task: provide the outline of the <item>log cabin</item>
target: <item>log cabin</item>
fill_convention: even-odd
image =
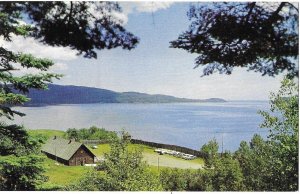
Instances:
[[[55,136],[51,138],[42,146],[41,150],[47,157],[57,161],[58,162],[67,165],[71,166],[75,166],[89,164],[93,164],[95,161],[96,156],[83,144],[75,141],[76,140],[69,140],[61,138]]]

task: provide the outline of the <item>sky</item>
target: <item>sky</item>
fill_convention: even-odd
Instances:
[[[101,88],[122,92],[132,91],[153,94],[163,94],[181,97],[198,99],[215,98],[222,98],[228,100],[268,100],[271,91],[276,92],[279,88],[283,75],[279,75],[275,77],[263,76],[259,73],[249,72],[244,69],[240,69],[236,68],[231,75],[218,74],[202,77],[202,68],[198,68],[194,69],[196,56],[180,49],[169,48],[170,44],[169,42],[176,39],[182,32],[188,29],[189,21],[186,14],[189,8],[190,3],[186,2],[169,2],[121,2],[120,4],[123,9],[123,13],[117,16],[123,20],[125,28],[140,38],[140,42],[135,49],[130,51],[119,49],[103,50],[97,51],[98,59],[87,59],[77,55],[75,51],[68,48],[60,47],[52,47],[43,45],[31,38],[13,37],[13,41],[8,43],[0,40],[0,45],[3,45],[9,49],[33,54],[39,57],[46,57],[51,59],[56,63],[51,69],[52,72],[65,74],[62,79],[54,82],[56,84],[85,86]]]

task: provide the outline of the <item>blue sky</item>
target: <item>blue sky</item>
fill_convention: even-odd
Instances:
[[[169,42],[176,39],[178,35],[188,28],[189,23],[186,13],[189,7],[189,3],[175,3],[169,2],[153,4],[132,2],[131,3],[123,2],[121,4],[124,10],[125,28],[140,38],[140,42],[135,49],[130,51],[119,49],[106,50],[98,52],[98,59],[86,59],[80,56],[76,56],[74,51],[64,48],[52,48],[48,47],[29,39],[26,40],[18,38],[12,43],[8,47],[18,48],[39,56],[48,57],[54,60],[55,64],[52,71],[66,75],[60,80],[54,82],[63,85],[73,85],[88,86],[108,89],[121,92],[130,91],[143,92],[153,94],[164,94],[189,98],[199,98],[199,99],[216,97],[231,100],[267,100],[270,92],[278,90],[283,75],[272,77],[264,77],[257,73],[251,72],[241,69],[235,69],[232,75],[223,75],[215,74],[211,76],[201,77],[202,72],[201,68],[193,69],[196,55],[192,55],[183,50],[169,48]],[[24,43],[16,45],[20,40]]]

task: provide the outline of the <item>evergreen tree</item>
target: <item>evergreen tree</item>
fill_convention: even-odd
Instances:
[[[223,73],[230,74],[235,67],[240,67],[267,75],[273,76],[279,73],[286,71],[290,77],[298,77],[298,67],[297,63],[298,53],[298,9],[294,4],[286,2],[271,2],[267,3],[253,2],[227,2],[225,3],[220,2],[216,3],[204,3],[191,6],[188,15],[191,22],[189,29],[180,35],[177,40],[171,41],[171,47],[183,49],[199,56],[195,59],[196,67],[204,66],[203,75],[209,75],[217,71]]]
[[[11,36],[16,36],[33,37],[45,44],[52,46],[67,46],[78,51],[78,54],[83,54],[84,57],[93,58],[97,57],[95,50],[108,49],[119,47],[130,50],[135,47],[138,42],[138,38],[125,30],[122,26],[122,22],[118,18],[114,17],[114,13],[120,13],[121,9],[117,3],[107,2],[54,2],[0,2],[0,37],[6,41],[12,41]],[[37,184],[45,178],[42,176],[43,170],[41,166],[42,159],[36,154],[39,146],[39,142],[30,138],[27,133],[22,127],[15,125],[6,125],[2,118],[13,120],[14,116],[24,116],[25,114],[13,109],[14,106],[21,105],[29,100],[25,95],[32,89],[42,90],[47,89],[47,84],[52,82],[53,79],[59,79],[61,75],[46,72],[53,65],[52,61],[48,59],[38,58],[26,53],[15,53],[0,45],[0,120],[0,155],[1,159],[0,168],[0,186],[1,190],[32,190],[36,189]],[[41,72],[37,74],[25,74],[18,76],[14,73],[21,69],[35,69]]]

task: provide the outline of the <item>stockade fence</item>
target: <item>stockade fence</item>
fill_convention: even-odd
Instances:
[[[106,144],[111,142],[108,140],[82,140],[82,143],[88,145],[93,145]]]

